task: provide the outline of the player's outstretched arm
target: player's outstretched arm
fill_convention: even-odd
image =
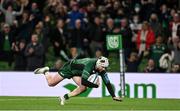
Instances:
[[[123,100],[119,97],[116,97],[113,89],[109,79],[106,72],[104,71],[103,70],[100,74],[102,78],[102,79],[106,86],[109,92],[113,99],[113,100],[117,101],[121,101]]]

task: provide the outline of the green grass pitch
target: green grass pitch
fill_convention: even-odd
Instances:
[[[180,110],[180,99],[132,99],[126,98],[121,102],[112,101],[111,97],[97,98],[96,98],[74,97],[67,101],[65,105],[63,106],[60,105],[57,97],[0,97],[0,110],[107,110],[105,111],[110,110]]]

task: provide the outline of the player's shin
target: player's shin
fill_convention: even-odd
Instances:
[[[86,86],[79,86],[71,92],[67,94],[64,95],[65,100],[66,99],[70,99],[68,98],[76,96],[78,95],[85,91],[87,89]]]
[[[79,86],[71,92],[67,94],[63,95],[65,96],[59,97],[60,103],[62,105],[64,105],[66,100],[67,100],[71,97],[76,96],[80,94],[86,90],[86,87],[84,86]]]

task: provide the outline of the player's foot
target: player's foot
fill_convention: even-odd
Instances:
[[[61,105],[64,105],[65,103],[65,98],[62,96],[61,96],[57,99],[59,99]]]
[[[45,72],[49,71],[49,67],[43,67],[41,68],[36,68],[38,69],[34,70],[34,74],[45,74]]]

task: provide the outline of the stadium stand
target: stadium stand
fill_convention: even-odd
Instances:
[[[113,34],[121,34],[123,37],[123,43],[125,58],[128,63],[132,61],[132,59],[139,62],[139,59],[143,59],[138,64],[139,68],[135,70],[129,70],[132,68],[128,68],[129,73],[134,71],[143,72],[146,66],[149,68],[149,64],[155,64],[155,70],[159,72],[180,72],[180,14],[180,5],[179,0],[1,0],[0,9],[0,66],[2,66],[0,70],[14,70],[18,71],[33,70],[35,66],[28,67],[29,64],[34,64],[40,66],[47,64],[53,67],[53,63],[59,58],[65,61],[75,57],[78,53],[82,57],[95,57],[101,55],[101,54],[108,57],[113,61],[116,57],[118,52],[107,51],[106,46],[106,35]],[[164,53],[172,57],[171,61],[167,60],[168,58],[163,58],[160,62],[158,61]],[[38,39],[36,44],[31,43],[33,34],[37,35]],[[3,67],[6,62],[8,63],[7,67]],[[112,68],[110,71],[118,71]],[[28,52],[33,55],[29,57]],[[144,72],[151,72],[149,69]],[[37,63],[38,59],[42,62]],[[140,58],[143,52],[143,58]],[[34,59],[28,59],[33,57]],[[149,61],[148,63],[143,61]],[[113,67],[119,67],[111,65]]]

